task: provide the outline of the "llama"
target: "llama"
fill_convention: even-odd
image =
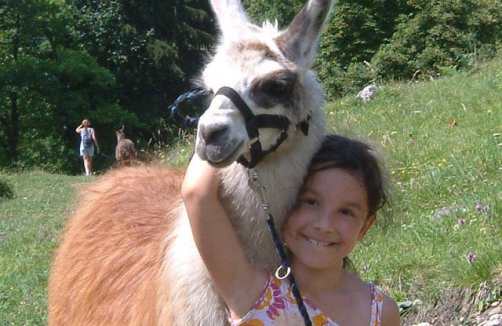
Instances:
[[[248,173],[250,169],[259,173],[278,229],[293,206],[311,157],[319,147],[325,132],[325,121],[321,107],[324,103],[323,91],[311,69],[321,31],[331,7],[331,0],[310,0],[285,30],[279,31],[276,24],[265,23],[262,28],[252,25],[239,0],[211,0],[221,31],[220,41],[215,53],[198,79],[201,86],[215,94],[208,108],[200,118],[197,131],[196,154],[220,169],[220,195],[247,253],[254,264],[272,271],[280,264],[267,225],[260,194],[248,186]],[[55,257],[49,281],[49,325],[200,325],[228,325],[224,304],[213,287],[210,277],[197,251],[179,192],[184,171],[152,166],[139,166],[113,170],[81,190],[80,201],[66,228],[63,239]]]
[[[124,132],[125,127],[123,124],[122,128],[116,131],[117,143],[115,154],[116,161],[121,165],[130,165],[133,160],[137,158],[137,154],[135,146],[133,140],[127,139]]]

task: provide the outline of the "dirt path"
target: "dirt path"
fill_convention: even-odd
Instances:
[[[450,326],[465,325],[488,326],[502,326],[502,301],[498,301],[493,303],[492,303],[488,309],[481,313],[473,313],[474,307],[449,305],[442,308],[438,306],[431,310],[423,308],[418,311],[409,313],[404,316],[402,320],[402,326]]]

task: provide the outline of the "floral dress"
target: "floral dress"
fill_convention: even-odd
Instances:
[[[270,275],[265,285],[261,296],[256,302],[251,310],[242,318],[238,320],[230,320],[231,326],[299,326],[304,325],[304,323],[288,282],[285,282]],[[383,302],[383,295],[377,287],[372,283],[370,284],[371,300],[371,315],[370,326],[379,326],[381,323],[381,317]],[[339,326],[325,314],[314,306],[308,299],[304,298],[304,301],[313,326]]]

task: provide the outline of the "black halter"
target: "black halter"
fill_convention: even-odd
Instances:
[[[237,107],[244,117],[248,136],[250,140],[250,158],[249,162],[243,155],[237,161],[237,162],[248,168],[253,168],[268,154],[275,151],[287,138],[287,132],[290,122],[285,116],[274,115],[266,114],[254,115],[249,107],[238,93],[233,89],[224,85],[217,91],[215,95],[223,95],[229,98],[236,107]],[[275,144],[266,150],[263,150],[259,138],[259,128],[275,128],[281,130],[281,132]],[[309,127],[308,120],[309,118],[299,124],[299,126],[304,134],[307,135]]]

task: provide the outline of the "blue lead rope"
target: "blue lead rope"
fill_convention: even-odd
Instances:
[[[305,325],[308,326],[312,326],[312,324],[302,297],[299,290],[295,279],[290,270],[290,263],[284,247],[278,234],[272,214],[269,211],[270,207],[267,201],[265,191],[265,186],[261,184],[258,173],[253,169],[248,169],[249,183],[250,187],[258,190],[261,197],[263,210],[267,213],[267,221],[269,230],[271,234],[282,264],[276,271],[276,277],[280,279],[288,278],[293,295],[296,301],[301,315]],[[280,270],[284,269],[286,273],[282,276],[278,275]]]
[[[278,270],[282,267],[288,271],[290,271],[290,265],[289,260],[285,251],[284,247],[278,234],[276,229],[274,220],[270,212],[268,215],[267,222],[269,226],[269,230],[273,238],[276,248],[281,259],[283,263]],[[294,297],[297,302],[298,307],[304,322],[306,326],[312,326],[312,324],[309,316],[304,302],[297,285],[297,284],[292,272],[286,272],[292,291]]]
[[[170,118],[180,125],[180,127],[187,128],[195,128],[197,125],[198,119],[194,117],[187,117],[181,114],[179,107],[180,104],[185,101],[190,101],[197,98],[201,96],[205,96],[211,94],[211,91],[200,89],[202,90],[194,90],[183,94],[179,96],[175,101],[171,107],[171,111]]]

